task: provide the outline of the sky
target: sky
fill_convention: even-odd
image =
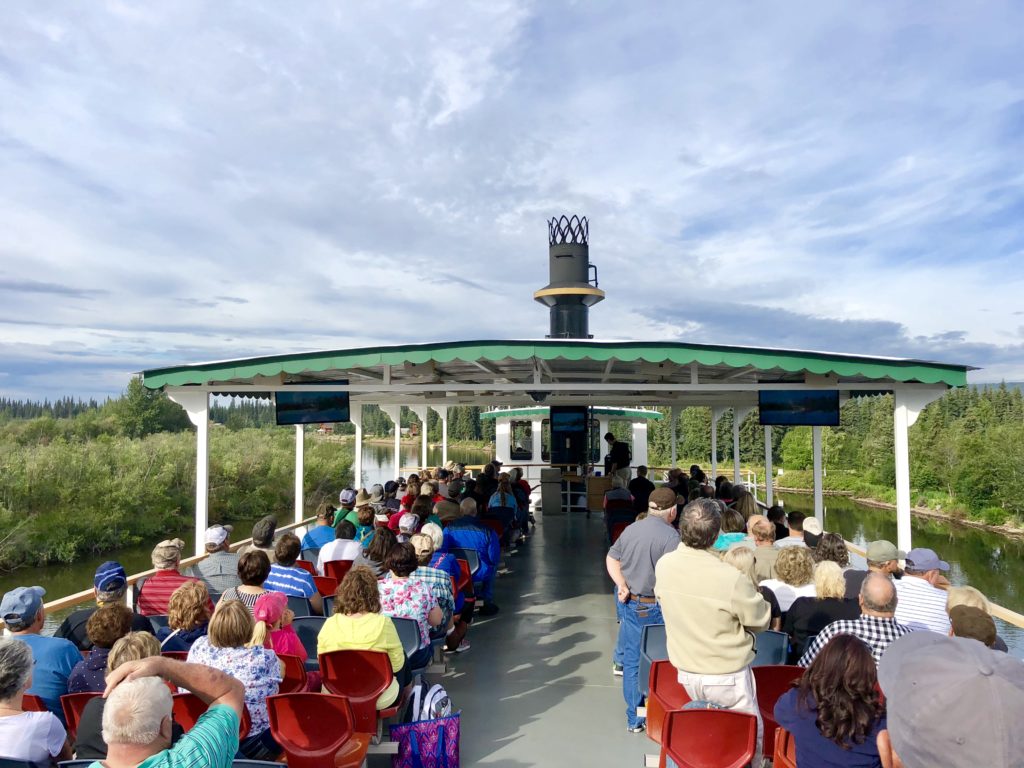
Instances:
[[[547,311],[531,294],[547,283],[547,218],[565,213],[589,216],[590,254],[608,298],[590,312],[594,337],[771,346],[914,357],[980,366],[972,381],[1024,380],[1024,8],[1020,2],[480,2],[50,2],[7,4],[0,30],[0,396],[40,399],[66,395],[101,398],[122,392],[133,372],[175,363],[388,343],[485,338],[541,338],[548,330]]]

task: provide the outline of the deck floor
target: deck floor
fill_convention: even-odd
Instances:
[[[523,768],[530,766],[642,766],[644,752],[656,752],[656,746],[645,735],[627,733],[621,679],[611,674],[611,654],[617,631],[609,579],[604,569],[604,527],[599,515],[589,519],[578,515],[541,518],[532,539],[506,560],[511,573],[497,580],[495,595],[501,613],[488,619],[476,618],[469,635],[473,647],[468,653],[447,656],[449,669],[443,681],[456,707],[462,710],[461,764],[468,766]]]

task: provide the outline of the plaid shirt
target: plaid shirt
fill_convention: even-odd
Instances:
[[[847,634],[855,636],[868,645],[877,665],[888,645],[896,639],[913,631],[908,627],[898,623],[892,618],[881,618],[862,614],[859,618],[852,620],[838,620],[826,626],[815,638],[798,662],[801,667],[808,667],[821,649],[837,634]]]
[[[443,618],[442,626],[446,627],[453,614],[455,606],[450,575],[445,571],[437,568],[421,565],[410,575],[410,579],[423,582],[427,585],[438,604],[442,608]]]

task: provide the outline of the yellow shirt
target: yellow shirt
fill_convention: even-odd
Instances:
[[[358,616],[334,615],[327,619],[318,636],[317,652],[322,654],[338,650],[359,650],[384,652],[388,654],[393,672],[397,673],[405,665],[405,653],[394,624],[390,618],[380,614],[368,613]],[[377,709],[383,709],[389,706],[398,698],[399,687],[397,679],[393,679],[391,685],[382,693],[377,702]]]

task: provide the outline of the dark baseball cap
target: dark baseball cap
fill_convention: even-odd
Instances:
[[[650,495],[648,502],[649,509],[663,511],[670,509],[676,506],[677,502],[677,495],[674,489],[662,487],[654,490]]]

